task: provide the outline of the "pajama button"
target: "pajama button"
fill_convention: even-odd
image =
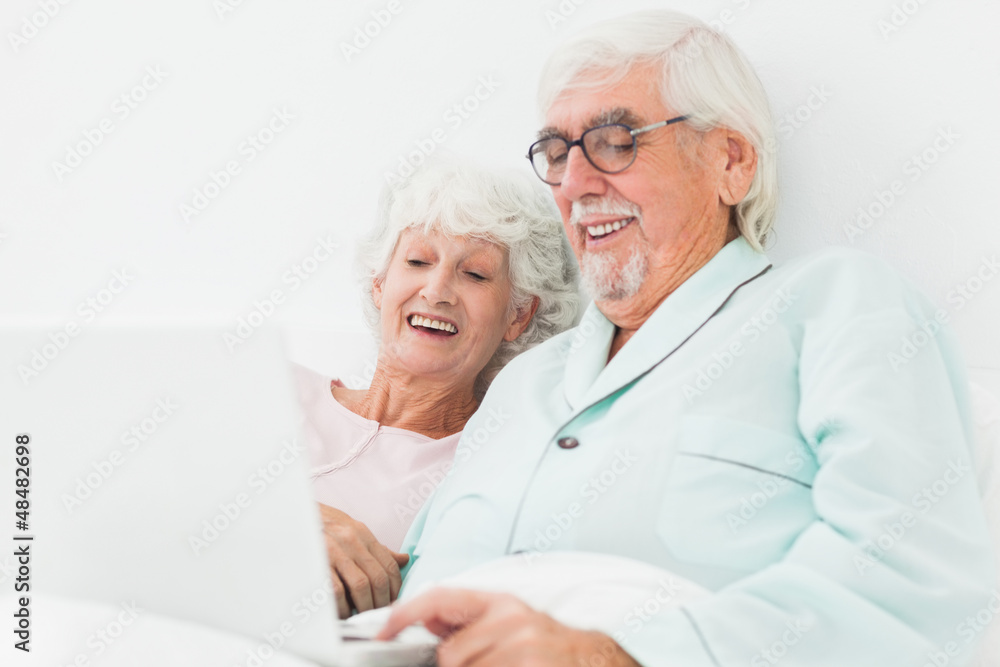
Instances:
[[[560,448],[567,449],[572,449],[576,447],[581,443],[576,438],[572,437],[563,437],[558,440],[557,443]]]

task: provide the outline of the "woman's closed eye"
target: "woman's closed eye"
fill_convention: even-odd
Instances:
[[[415,267],[425,266],[429,263],[422,260],[416,259],[407,259],[406,262],[408,266]]]

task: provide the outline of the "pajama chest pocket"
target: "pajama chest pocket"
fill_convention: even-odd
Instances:
[[[804,442],[795,436],[748,423],[707,416],[690,416],[681,419],[678,437],[678,452],[664,483],[656,529],[659,537],[678,560],[738,570],[755,571],[781,559],[798,535],[817,518],[813,507],[811,485],[818,466]]]

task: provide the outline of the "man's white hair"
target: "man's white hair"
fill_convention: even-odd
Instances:
[[[726,127],[743,135],[757,151],[757,169],[746,196],[734,209],[732,221],[754,249],[761,250],[774,222],[778,200],[775,132],[767,96],[759,79],[745,56],[729,38],[694,17],[667,9],[634,13],[593,25],[558,47],[544,67],[539,86],[539,105],[544,116],[557,98],[566,93],[603,90],[618,84],[633,68],[652,65],[659,70],[659,89],[663,103],[679,115],[688,115],[688,125],[703,133],[715,127]]]

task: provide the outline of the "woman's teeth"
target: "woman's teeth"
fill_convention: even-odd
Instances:
[[[415,327],[418,326],[440,330],[453,334],[457,332],[457,328],[450,323],[431,319],[420,315],[413,315],[410,319],[410,324]]]
[[[617,231],[625,227],[632,222],[633,218],[627,218],[602,225],[595,225],[586,227],[589,237],[600,237],[608,234],[613,231]]]

